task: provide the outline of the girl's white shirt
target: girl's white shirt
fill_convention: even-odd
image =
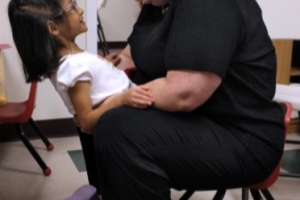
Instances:
[[[97,55],[91,54],[87,52],[81,52],[83,53],[72,54],[64,56],[60,60],[61,64],[57,70],[50,78],[53,85],[61,97],[69,112],[73,115],[75,114],[75,111],[68,94],[68,89],[74,86],[77,81],[89,81],[90,85],[90,93],[93,106],[98,105],[108,97],[114,94],[119,93],[125,90],[134,85],[127,76],[124,71],[118,69],[114,67],[112,63]]]

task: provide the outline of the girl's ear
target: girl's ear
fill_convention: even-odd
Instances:
[[[53,21],[49,20],[47,23],[47,25],[49,33],[56,36],[59,35],[59,31],[58,27]]]

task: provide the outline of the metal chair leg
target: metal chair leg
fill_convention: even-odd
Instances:
[[[192,196],[195,191],[191,190],[187,190],[184,194],[179,200],[187,200]]]
[[[22,141],[28,150],[34,158],[39,165],[41,169],[42,169],[45,176],[47,176],[51,174],[51,169],[47,166],[31,144],[28,139],[24,133],[24,132],[20,124],[15,124],[14,126],[17,133],[19,137]]]
[[[262,198],[259,192],[259,190],[256,190],[250,189],[251,194],[254,200],[262,200]]]
[[[271,194],[268,189],[265,189],[261,190],[261,191],[264,197],[268,200],[274,200],[273,196]]]
[[[45,136],[37,125],[33,120],[31,117],[28,121],[28,122],[38,135],[46,146],[48,151],[52,151],[54,149],[54,145],[51,143],[49,141]]]
[[[247,188],[242,188],[242,200],[248,200],[249,194],[249,189]]]
[[[219,189],[213,198],[213,200],[223,200],[224,197],[226,193],[226,190],[224,189],[220,190]]]
[[[99,14],[97,14],[97,19],[98,23],[97,27],[98,29],[97,31],[99,39],[103,53],[103,56],[105,56],[109,54],[109,48],[108,48],[104,33],[100,19]]]

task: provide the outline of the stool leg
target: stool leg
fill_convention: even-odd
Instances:
[[[184,194],[179,200],[187,200],[192,196],[195,191],[191,190],[187,190]]]
[[[262,198],[259,192],[259,190],[250,189],[251,194],[254,200],[262,200]]]
[[[262,193],[267,200],[274,200],[273,196],[271,194],[268,189],[265,189],[261,190]]]
[[[247,188],[242,188],[242,200],[248,200],[249,194],[249,189]]]
[[[213,198],[213,200],[223,200],[224,196],[225,196],[226,190],[224,189],[220,190],[219,189]]]
[[[97,27],[98,31],[98,35],[101,46],[103,52],[103,56],[105,56],[109,54],[109,48],[108,48],[104,33],[101,23],[101,21],[98,13],[97,17],[98,25]]]
[[[31,117],[28,121],[28,122],[38,135],[46,146],[48,151],[52,151],[54,147],[55,146],[51,143],[49,141],[45,136],[37,125],[33,120]]]
[[[15,124],[14,126],[19,137],[22,141],[31,154],[39,165],[40,167],[43,171],[44,175],[49,176],[51,172],[51,169],[47,166],[46,165],[34,148],[24,133],[24,132],[20,124]]]

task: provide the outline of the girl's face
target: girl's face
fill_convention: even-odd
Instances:
[[[135,0],[142,3],[143,4],[151,4],[155,6],[162,6],[171,1],[172,0]]]
[[[76,0],[64,0],[60,1],[62,2],[61,6],[63,9],[62,13],[56,16],[59,17],[59,15],[63,15],[64,19],[63,18],[64,22],[63,23],[58,26],[60,26],[60,30],[63,36],[68,40],[75,40],[76,36],[87,31],[87,27],[83,16],[84,12],[82,8],[78,6]]]

